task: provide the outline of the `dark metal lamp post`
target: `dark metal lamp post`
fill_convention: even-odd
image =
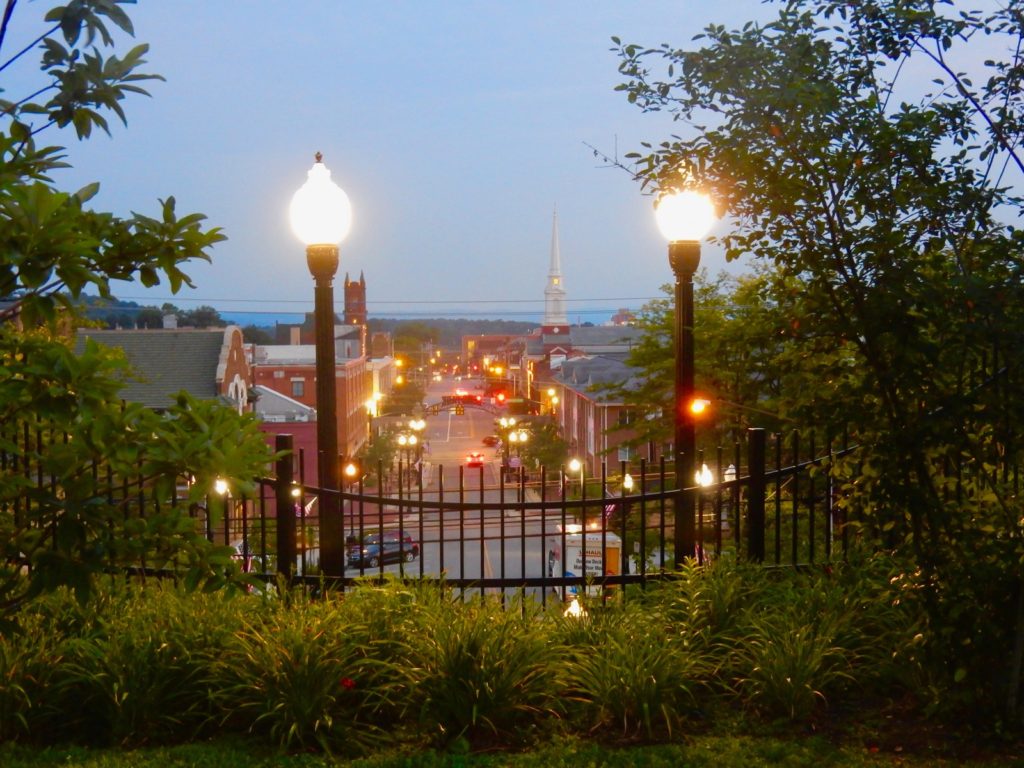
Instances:
[[[685,191],[661,196],[656,209],[656,217],[659,228],[668,241],[669,262],[675,277],[675,375],[674,398],[674,464],[677,488],[674,506],[674,544],[676,569],[689,557],[695,557],[696,551],[695,491],[692,486],[695,464],[695,422],[688,406],[695,393],[693,278],[700,262],[700,241],[716,219],[714,209],[709,197],[694,191]]]
[[[339,245],[349,232],[352,216],[348,196],[330,179],[330,172],[323,163],[321,154],[317,153],[306,182],[293,196],[289,210],[292,228],[296,235],[306,246],[307,262],[314,280],[318,480],[319,487],[326,492],[319,497],[320,563],[326,576],[342,576],[345,558],[344,525],[339,502],[339,462],[337,424],[333,281],[339,262]]]

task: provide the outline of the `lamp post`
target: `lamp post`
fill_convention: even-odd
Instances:
[[[503,472],[508,468],[510,453],[511,430],[516,424],[515,418],[511,417],[501,417],[498,422],[501,428],[502,434]]]
[[[584,472],[584,465],[578,458],[572,458],[568,464],[568,468],[572,473],[579,472],[580,490],[581,498],[583,494]]]
[[[353,486],[358,481],[361,475],[361,468],[356,462],[351,460],[346,462],[342,471],[343,481],[348,484],[349,492]],[[349,520],[349,539],[353,538],[355,526],[354,513],[351,499],[348,504],[347,516]]]
[[[339,244],[347,235],[351,225],[351,207],[347,195],[333,182],[319,152],[304,184],[294,195],[289,208],[292,229],[306,247],[307,263],[314,280],[314,314],[315,336],[318,476],[319,488],[328,492],[320,497],[320,563],[326,576],[341,576],[344,568],[344,522],[340,514],[338,494],[339,484],[334,325],[333,280],[339,261]]]
[[[678,569],[686,557],[695,557],[696,551],[695,496],[688,480],[694,476],[695,458],[695,422],[687,405],[694,395],[694,333],[693,276],[699,266],[700,254],[700,241],[714,222],[715,214],[710,198],[691,190],[665,195],[659,199],[656,210],[656,219],[660,230],[669,242],[668,251],[669,262],[675,277],[675,317],[674,464],[677,487],[674,503],[674,536],[675,564]]]
[[[412,458],[413,452],[417,450],[419,440],[416,434],[409,434],[403,433],[398,435],[397,441],[400,449],[405,458],[406,469],[406,473],[408,477],[408,487],[411,494],[412,486]],[[401,471],[398,478],[401,480]]]

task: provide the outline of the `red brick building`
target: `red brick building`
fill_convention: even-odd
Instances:
[[[372,382],[366,359],[361,353],[354,356],[344,356],[343,352],[354,352],[361,346],[355,341],[353,348],[346,350],[344,334],[336,343],[337,356],[335,374],[337,429],[339,453],[346,456],[355,455],[365,442],[368,435],[368,419],[366,403],[372,396]],[[315,345],[268,345],[254,347],[252,355],[253,384],[272,390],[310,408],[316,408],[316,364]],[[311,476],[307,465],[307,476],[316,477],[314,472]]]

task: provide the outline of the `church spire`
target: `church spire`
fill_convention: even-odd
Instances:
[[[559,245],[557,207],[553,215],[553,221],[549,273],[545,290],[545,311],[543,325],[545,332],[551,332],[555,333],[564,332],[568,323],[565,306],[565,291],[562,286],[562,280]]]

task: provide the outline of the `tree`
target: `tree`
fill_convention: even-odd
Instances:
[[[525,466],[545,467],[549,474],[559,471],[566,463],[569,453],[567,442],[559,435],[557,426],[552,420],[537,420],[530,423],[529,439],[520,449],[523,460]]]
[[[763,300],[766,275],[761,271],[737,277],[722,273],[712,280],[703,269],[695,277],[695,324],[698,339],[695,346],[696,390],[711,401],[710,416],[698,431],[698,446],[708,451],[741,439],[747,427],[756,426],[777,432],[788,420],[779,396],[786,369],[779,364],[780,339],[790,331],[775,302]],[[629,380],[600,388],[631,407],[636,417],[632,424],[638,435],[630,444],[640,446],[653,442],[664,444],[671,442],[673,430],[674,362],[674,336],[675,312],[670,299],[654,299],[641,309],[634,324],[644,332],[625,360],[638,374]],[[663,291],[671,296],[671,286],[664,286]]]
[[[382,492],[384,488],[384,482],[394,463],[398,451],[397,444],[397,431],[392,428],[388,428],[376,435],[372,435],[370,439],[363,447],[360,452],[360,461],[365,473],[370,479],[370,485],[376,485]],[[379,475],[382,470],[383,476]]]
[[[140,308],[135,317],[135,325],[137,328],[158,329],[163,327],[163,313],[155,307],[147,307]]]
[[[394,333],[394,348],[396,353],[402,353],[417,361],[425,348],[436,346],[440,334],[437,328],[430,326],[423,322],[415,321],[408,321],[397,324]]]
[[[269,453],[252,417],[183,395],[162,415],[122,400],[117,396],[127,369],[122,355],[90,342],[80,356],[73,355],[66,328],[83,319],[80,301],[87,287],[109,300],[111,280],[138,280],[148,287],[166,279],[173,293],[191,281],[181,267],[191,259],[209,260],[208,248],[225,238],[217,228],[204,229],[202,214],[177,215],[174,197],[164,199],[155,217],[136,214],[124,219],[86,207],[99,187],[94,183],[74,193],[58,190],[47,174],[65,165],[64,148],[35,144],[42,131],[71,127],[82,140],[96,128],[109,132],[105,111],[126,120],[121,103],[129,93],[145,93],[138,84],[159,77],[138,73],[147,46],[137,45],[122,57],[102,53],[113,45],[108,23],[130,35],[134,32],[120,0],[74,0],[45,14],[46,27],[36,39],[41,53],[43,82],[36,92],[0,102],[0,294],[11,302],[0,316],[0,451],[6,458],[0,476],[0,626],[11,620],[25,600],[65,584],[87,599],[95,576],[109,568],[130,565],[170,566],[189,572],[188,583],[214,586],[239,575],[225,549],[211,546],[197,533],[187,509],[206,495],[214,476],[224,476],[245,491],[265,468]],[[0,25],[0,52],[4,49],[16,2],[8,0]],[[31,46],[0,62],[0,72],[32,50]]]
[[[268,330],[263,327],[252,325],[247,325],[242,328],[243,338],[246,343],[261,345],[269,345],[273,343],[273,338]]]
[[[1003,222],[1020,213],[1020,197],[1007,183],[1006,168],[1024,169],[1019,150],[1024,114],[1021,8],[1015,1],[991,12],[941,13],[949,4],[925,0],[789,0],[771,24],[707,28],[699,49],[649,48],[616,41],[627,97],[645,111],[665,111],[694,130],[635,154],[643,184],[654,191],[695,184],[708,188],[729,220],[732,231],[721,239],[730,260],[745,254],[765,263],[765,298],[786,309],[788,333],[771,341],[794,376],[817,385],[780,390],[786,411],[807,423],[850,428],[861,449],[837,469],[847,480],[847,513],[862,522],[861,532],[913,559],[907,578],[929,609],[935,627],[928,646],[951,671],[943,689],[952,703],[963,682],[1004,691],[1007,712],[1017,716],[1024,645],[1024,586],[1018,566],[1024,556],[1020,501],[1009,481],[1021,455],[1015,436],[1024,428],[1024,398],[1012,396],[1021,366],[1024,301],[1020,230]],[[985,51],[1007,51],[1007,58],[988,60],[980,86],[948,64],[954,49],[984,39]],[[899,99],[913,87],[900,79],[911,59],[932,65],[938,86],[912,102]]]

